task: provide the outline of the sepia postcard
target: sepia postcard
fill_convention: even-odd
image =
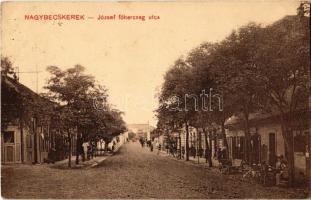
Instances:
[[[113,1],[1,1],[1,197],[5,199],[243,199],[311,199],[311,154],[310,39],[310,0],[248,0],[156,1]]]

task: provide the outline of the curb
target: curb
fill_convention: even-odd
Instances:
[[[208,167],[208,163],[203,162],[197,163],[197,160],[190,159],[187,161],[184,159],[179,159],[168,154],[167,153],[166,151],[162,151],[161,149],[160,154],[161,156],[168,157],[173,160],[180,162],[182,162],[186,164],[195,166],[200,167],[204,167],[206,169],[216,169],[216,170],[218,169],[218,165],[215,165],[214,163],[213,167]]]
[[[86,168],[86,169],[93,168],[97,166],[107,159],[109,157],[113,155],[107,155],[106,157],[99,161],[95,161],[95,163],[87,167]]]
[[[105,155],[107,156],[101,160],[97,162],[96,160],[95,163],[90,166],[86,167],[86,169],[93,168],[97,166],[103,162],[108,158],[114,155],[114,152],[115,153],[119,151],[119,149],[125,144],[121,144],[123,145],[118,146],[113,152],[112,154]]]

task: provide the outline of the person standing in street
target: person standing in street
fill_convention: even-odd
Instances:
[[[139,141],[141,145],[142,149],[144,146],[144,142],[142,138],[140,138]]]
[[[156,145],[158,152],[157,150],[157,155],[161,154],[160,153],[161,148],[161,144],[158,142],[157,141]]]

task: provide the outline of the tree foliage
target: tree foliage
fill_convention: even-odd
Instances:
[[[288,16],[266,27],[254,23],[250,23],[232,32],[227,38],[217,43],[203,43],[188,54],[185,59],[178,59],[171,68],[167,71],[159,98],[159,107],[157,111],[158,121],[158,126],[168,123],[188,124],[195,127],[206,128],[219,126],[225,139],[224,125],[226,120],[234,114],[244,121],[244,130],[246,138],[246,151],[249,152],[250,139],[249,124],[250,114],[258,112],[267,112],[280,117],[279,122],[282,126],[282,132],[285,142],[290,168],[290,176],[293,176],[293,125],[296,120],[294,116],[299,110],[308,108],[308,84],[310,60],[310,46],[309,17],[305,17],[307,14],[304,3],[298,9],[298,16]],[[199,96],[200,92],[212,88],[214,92],[221,95],[223,99],[223,110],[210,110],[195,109],[194,101],[190,102],[190,109],[185,109],[185,100],[181,101],[176,100],[175,96],[182,97],[187,94],[196,94],[199,105],[205,104]],[[245,160],[251,160],[250,155],[246,155]]]
[[[107,100],[108,96],[106,88],[96,83],[95,78],[92,76],[84,73],[85,69],[82,65],[77,65],[72,68],[65,70],[55,66],[49,66],[47,69],[51,75],[45,87],[49,92],[45,95],[59,104],[58,108],[54,115],[56,126],[61,130],[68,135],[69,142],[71,142],[71,134],[76,131],[78,135],[82,135],[84,141],[94,140],[97,141],[103,138],[108,144],[112,139],[113,137],[118,135],[126,130],[124,122],[122,118],[122,112],[115,109],[112,109]]]

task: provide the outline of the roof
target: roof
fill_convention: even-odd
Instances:
[[[277,112],[265,113],[261,112],[257,112],[255,113],[251,113],[249,116],[249,123],[256,123],[261,122],[272,121],[278,119],[281,113]],[[226,120],[225,125],[227,128],[230,127],[234,127],[238,126],[243,125],[244,121],[244,119],[240,116],[236,116],[236,115],[231,117]],[[303,109],[298,109],[293,113],[295,117],[296,120],[303,120],[310,119],[311,116],[308,108],[301,108]]]
[[[31,89],[20,83],[16,80],[10,77],[6,76],[1,76],[1,87],[5,87],[9,89],[9,92],[14,92],[18,94],[25,99],[27,99],[30,101],[34,102],[39,101],[50,104],[54,104],[55,103],[43,97],[31,90]],[[1,91],[3,91],[2,88]],[[4,95],[3,92],[2,95]]]
[[[48,99],[41,96],[30,89],[16,80],[10,77],[5,76],[1,75],[1,104],[2,114],[4,121],[10,123],[19,118],[21,114],[26,121],[32,116],[38,116],[41,122],[47,121],[53,111],[57,103],[53,102]]]
[[[261,113],[257,112],[258,113],[251,113],[249,116],[249,120],[255,120],[266,119],[272,116],[277,115],[276,113],[274,114]],[[226,120],[225,125],[232,125],[241,123],[244,120],[239,116],[233,115],[235,116],[232,116]]]

